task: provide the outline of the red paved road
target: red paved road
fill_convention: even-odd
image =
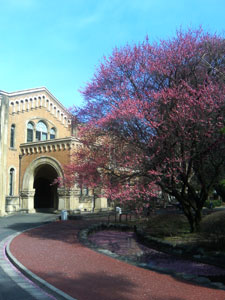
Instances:
[[[31,230],[16,237],[12,242],[10,249],[13,255],[24,265],[30,270],[56,287],[62,290],[73,297],[79,300],[184,300],[225,300],[225,291],[207,288],[180,281],[169,276],[136,267],[95,252],[81,245],[76,237],[79,229],[88,225],[83,221],[65,221],[63,222],[56,222]]]

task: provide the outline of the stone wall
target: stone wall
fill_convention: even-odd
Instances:
[[[8,125],[8,121],[9,105],[8,98],[4,95],[0,95],[0,215],[4,215],[5,213],[5,196],[7,192],[7,139]]]

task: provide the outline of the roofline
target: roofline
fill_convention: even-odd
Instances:
[[[41,92],[45,91],[46,92],[53,98],[56,103],[60,106],[70,115],[72,114],[61,104],[61,102],[45,87],[40,87],[38,88],[34,88],[23,90],[12,92],[6,92],[2,90],[0,90],[0,94],[5,95],[9,97],[17,96],[22,95],[24,95],[35,92]]]

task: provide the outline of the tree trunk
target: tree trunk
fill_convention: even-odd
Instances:
[[[195,205],[198,207],[194,209],[187,203],[189,203],[190,199],[191,198],[187,197],[185,202],[183,199],[184,196],[180,197],[178,194],[178,193],[173,192],[173,195],[178,201],[181,205],[185,216],[187,217],[190,227],[190,232],[193,233],[199,231],[201,219],[202,219],[202,206],[200,205]],[[195,204],[197,202],[196,198],[195,200]],[[189,201],[188,200],[189,198]]]
[[[199,231],[201,219],[201,209],[199,208],[195,210],[194,210],[190,207],[183,207],[184,214],[187,218],[190,226],[190,232],[193,233]]]
[[[201,209],[197,209],[196,211],[192,211],[190,207],[189,209],[185,209],[184,212],[184,213],[188,220],[190,227],[190,232],[193,233],[199,231],[202,214],[201,216]]]
[[[190,231],[191,233],[195,232],[195,227],[193,214],[192,216],[191,212],[187,212],[189,213],[184,213],[188,220],[190,227]]]
[[[194,222],[195,226],[195,230],[194,230],[195,232],[199,231],[200,227],[200,223],[202,218],[202,213],[200,208],[198,208],[195,212]]]

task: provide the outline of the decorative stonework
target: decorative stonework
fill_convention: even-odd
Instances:
[[[17,196],[7,196],[6,199],[6,212],[8,213],[17,212],[15,211],[19,210],[20,207],[19,206],[20,202],[19,204],[19,197]]]
[[[24,189],[25,190],[22,190],[20,194],[22,205],[21,204],[22,208],[22,209],[26,210],[30,213],[34,213],[35,212],[34,207],[34,198],[35,190],[33,189],[28,190]]]
[[[63,124],[67,128],[71,123],[71,115],[63,105],[44,87],[39,88],[9,93],[8,92],[0,91],[1,94],[9,97],[10,113],[13,114],[18,114],[31,111],[40,108],[45,108],[49,112]]]
[[[26,97],[14,100],[10,100],[11,113],[14,114],[22,113],[24,112],[28,112],[35,109],[44,107],[45,108],[53,115],[63,124],[67,126],[71,124],[71,120],[69,114],[64,110],[57,105],[51,100],[45,97],[46,96],[42,94],[34,97],[28,98],[26,98]]]
[[[59,151],[68,150],[79,147],[79,143],[77,139],[73,137],[58,139],[51,140],[34,142],[26,143],[20,145],[21,153],[23,155],[28,155],[38,153],[43,153]]]

